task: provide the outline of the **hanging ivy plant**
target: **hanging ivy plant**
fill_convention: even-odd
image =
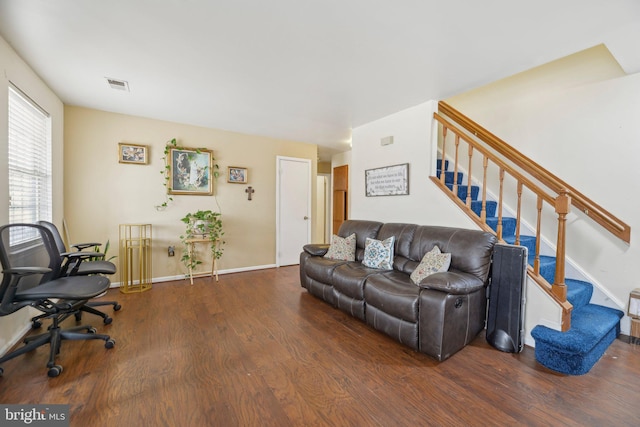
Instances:
[[[164,162],[164,167],[160,172],[163,177],[163,184],[165,187],[165,202],[155,206],[157,210],[163,210],[168,207],[169,203],[173,202],[173,197],[171,197],[170,193],[172,189],[171,186],[171,150],[176,149],[180,150],[186,147],[179,146],[176,138],[172,138],[165,146],[162,159]],[[211,173],[215,181],[219,176],[219,165],[213,162],[213,169]],[[196,149],[196,151],[199,155],[201,149]],[[214,156],[211,161],[215,161]]]

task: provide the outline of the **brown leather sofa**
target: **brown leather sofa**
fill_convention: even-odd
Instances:
[[[477,230],[398,223],[388,223],[360,220],[347,220],[340,228],[337,235],[344,238],[356,233],[356,260],[351,262],[325,258],[329,245],[306,244],[300,256],[300,285],[313,295],[365,322],[375,329],[418,351],[429,355],[442,362],[469,343],[485,326],[487,297],[486,293],[493,249],[497,239],[492,234]],[[366,237],[383,240],[395,235],[393,270],[382,270],[365,267],[363,263]],[[435,244],[444,253],[451,253],[451,263],[448,271],[432,274],[417,285],[410,280],[410,275]]]

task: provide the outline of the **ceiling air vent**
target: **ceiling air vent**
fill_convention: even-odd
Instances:
[[[129,91],[128,81],[120,80],[110,78],[106,78],[107,81],[109,85],[112,89],[127,91]]]

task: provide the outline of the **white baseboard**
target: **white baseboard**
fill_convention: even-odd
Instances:
[[[31,324],[27,322],[23,327],[16,331],[14,333],[5,343],[0,349],[0,357],[8,353],[10,349],[23,339],[23,338],[31,329]]]
[[[276,264],[270,264],[266,265],[243,267],[231,269],[219,270],[217,275],[221,275],[234,273],[252,271],[268,269],[277,267]],[[172,276],[156,277],[152,278],[152,283],[159,283],[164,282],[181,280],[188,279],[188,275],[175,275],[177,276]],[[113,282],[112,280],[110,287],[112,288],[116,288],[120,286],[120,282]],[[136,284],[135,280],[133,284]]]

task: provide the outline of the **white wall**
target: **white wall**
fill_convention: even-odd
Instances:
[[[351,218],[375,220],[386,222],[403,222],[427,225],[443,225],[476,228],[475,224],[459,209],[449,201],[448,197],[429,180],[432,166],[435,162],[434,144],[438,141],[432,141],[433,112],[437,109],[437,102],[430,101],[353,129],[352,136],[352,157],[349,188],[351,212]],[[409,195],[368,197],[365,194],[365,170],[394,165],[409,162]],[[379,140],[388,136],[393,136],[394,142],[390,145],[382,146]]]
[[[8,143],[7,105],[9,81],[25,93],[41,107],[50,114],[52,129],[52,162],[53,184],[53,220],[61,220],[63,213],[63,175],[62,171],[63,155],[63,105],[59,99],[1,37],[0,40],[0,150],[2,154],[0,164],[0,224],[8,224],[9,216],[9,204],[7,159]],[[29,319],[36,311],[29,309],[24,309],[5,317],[0,317],[0,354],[5,353],[30,327]]]

